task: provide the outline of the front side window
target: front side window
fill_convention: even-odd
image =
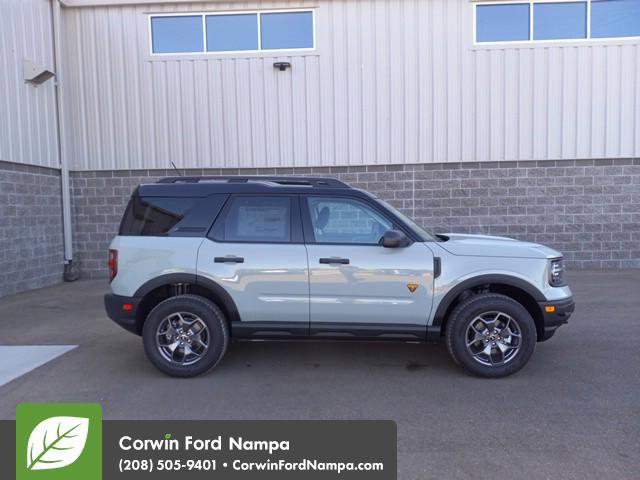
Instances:
[[[286,243],[291,242],[291,199],[287,197],[249,196],[235,196],[230,198],[224,212],[214,225],[213,234],[214,240],[229,242],[275,243]]]
[[[348,198],[326,197],[308,197],[307,202],[315,243],[344,244],[354,244],[371,245],[378,244],[385,232],[393,228],[392,223],[372,208],[359,200]]]
[[[640,0],[560,0],[556,1],[519,1],[499,3],[475,3],[475,43],[564,40],[579,40],[609,38],[640,37]]]
[[[185,15],[150,15],[150,21],[152,54],[244,52],[257,52],[271,50],[310,50],[315,48],[314,31],[314,12],[310,10],[297,10],[293,11],[269,11],[221,13],[197,13]]]

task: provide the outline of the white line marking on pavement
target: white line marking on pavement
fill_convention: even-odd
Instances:
[[[13,380],[43,365],[77,347],[77,345],[48,345],[44,346],[0,346],[0,386],[4,385]]]

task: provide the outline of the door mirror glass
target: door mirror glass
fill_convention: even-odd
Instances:
[[[409,246],[411,242],[407,236],[402,232],[398,230],[387,230],[384,234],[381,241],[382,246],[386,248],[403,248]]]

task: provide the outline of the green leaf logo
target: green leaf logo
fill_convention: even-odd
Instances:
[[[89,418],[59,416],[49,418],[39,423],[30,434],[27,453],[27,469],[32,470],[39,470],[58,469],[72,464],[79,458],[85,446],[87,440],[89,424]]]

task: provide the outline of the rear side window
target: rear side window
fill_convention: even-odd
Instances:
[[[291,242],[291,197],[255,196],[233,196],[229,201],[221,217],[215,223],[212,236],[214,240],[230,242],[280,243]]]
[[[149,197],[133,196],[128,205],[121,223],[119,235],[128,236],[166,236],[173,227],[184,218],[186,212],[194,206],[202,198],[176,197]]]

